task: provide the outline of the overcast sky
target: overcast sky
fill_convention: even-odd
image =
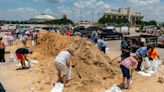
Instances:
[[[32,17],[42,13],[47,13],[57,18],[61,18],[63,14],[65,14],[69,17],[67,18],[73,19],[73,13],[74,15],[75,20],[79,20],[81,19],[90,21],[92,20],[92,14],[93,16],[94,21],[95,21],[102,16],[104,12],[108,12],[112,9],[124,8],[131,7],[133,10],[141,12],[144,16],[144,20],[156,20],[159,22],[164,22],[164,0],[0,0],[0,19],[3,20],[27,20]],[[82,17],[81,15],[82,13]]]

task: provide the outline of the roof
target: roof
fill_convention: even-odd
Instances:
[[[47,14],[42,14],[40,15],[35,16],[31,19],[39,19],[52,20],[56,18],[52,16]]]

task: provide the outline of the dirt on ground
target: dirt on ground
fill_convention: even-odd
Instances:
[[[0,69],[5,71],[0,71],[1,76],[0,77],[3,81],[6,86],[6,88],[9,88],[8,92],[50,92],[50,91],[53,87],[53,85],[56,81],[58,77],[57,76],[57,71],[54,65],[54,60],[56,56],[60,51],[69,49],[73,50],[74,55],[72,56],[71,61],[73,61],[75,66],[77,70],[76,72],[75,68],[72,68],[72,78],[68,83],[68,87],[64,88],[64,92],[105,92],[106,89],[109,88],[115,84],[120,84],[121,82],[121,78],[122,76],[119,67],[119,63],[116,61],[111,61],[112,58],[110,56],[114,55],[110,53],[107,55],[102,52],[97,48],[93,42],[86,38],[81,38],[77,36],[72,37],[66,36],[61,35],[56,33],[52,33],[45,31],[41,31],[39,40],[37,45],[33,47],[32,46],[30,42],[28,42],[27,46],[31,49],[33,50],[33,54],[28,56],[29,59],[32,59],[40,61],[40,62],[34,65],[31,69],[25,70],[14,70],[17,68],[14,66],[20,62],[13,63],[8,63],[3,65],[7,67],[0,67]],[[163,77],[163,73],[157,73],[153,76],[149,78],[146,78],[139,75],[135,72],[134,71],[133,83],[131,88],[127,90],[123,90],[123,92],[164,92],[164,83],[159,83],[159,76],[161,81]],[[13,52],[18,48],[22,46],[21,42],[16,44],[10,49],[11,53],[15,53]],[[80,78],[77,72],[78,71],[81,77]],[[6,71],[6,74],[2,73]],[[161,68],[164,69],[164,67]]]
[[[31,55],[29,55],[29,58],[34,59],[40,61],[29,73],[29,77],[36,76],[31,80],[32,84],[31,86],[33,91],[36,92],[48,92],[52,89],[53,85],[53,84],[57,79],[57,70],[55,69],[54,62],[55,57],[60,51],[69,49],[73,50],[73,54],[74,54],[71,59],[71,61],[73,61],[76,68],[72,68],[73,72],[72,73],[72,80],[68,82],[69,87],[64,88],[64,92],[96,92],[105,91],[105,87],[106,88],[112,85],[112,81],[114,78],[115,74],[117,74],[118,70],[115,66],[110,63],[110,58],[107,56],[97,48],[95,44],[86,38],[82,38],[77,36],[71,37],[61,35],[56,33],[52,33],[45,31],[41,31],[39,40],[37,45],[38,46],[32,47],[31,43],[28,43],[27,46],[32,49],[34,53]],[[15,50],[23,44],[19,43],[15,46]],[[80,75],[81,77],[77,74],[77,70]],[[111,83],[110,81],[106,82],[107,80],[111,80]]]

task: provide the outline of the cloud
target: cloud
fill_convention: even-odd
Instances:
[[[18,7],[20,8],[11,9],[3,10],[6,12],[0,12],[0,17],[1,15],[0,19],[4,19],[15,20],[26,20],[30,19],[30,18],[40,14],[43,13],[44,13],[48,14],[53,15],[53,14],[52,10],[47,8],[47,9],[40,10],[29,7]]]
[[[98,9],[109,9],[110,7],[110,5],[106,3],[102,0],[86,0],[88,1],[84,0],[79,0],[78,2],[74,2],[74,6],[77,8],[83,9],[84,8]]]
[[[67,1],[68,0],[42,0],[44,1],[52,3],[63,3]]]
[[[6,11],[13,13],[21,13],[19,14],[25,13],[29,13],[27,14],[31,13],[29,14],[34,14],[38,13],[38,10],[34,9],[30,7],[24,7],[26,8],[22,7],[18,7],[20,8],[13,9],[9,9]]]
[[[43,13],[53,15],[53,14],[52,10],[47,8],[47,9],[44,10]]]
[[[145,6],[159,3],[161,1],[159,0],[129,0],[127,1],[136,5],[143,6]]]

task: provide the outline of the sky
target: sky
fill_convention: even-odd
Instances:
[[[81,19],[85,21],[87,20],[88,21],[96,21],[106,12],[110,12],[111,9],[125,8],[130,7],[134,10],[140,12],[144,15],[144,20],[148,20],[147,21],[151,20],[155,20],[159,22],[164,22],[164,0],[0,0],[0,20],[28,20],[32,17],[33,17],[42,13],[44,13],[52,15],[56,18],[62,18],[63,14],[67,15],[68,18],[75,21],[80,21]]]

